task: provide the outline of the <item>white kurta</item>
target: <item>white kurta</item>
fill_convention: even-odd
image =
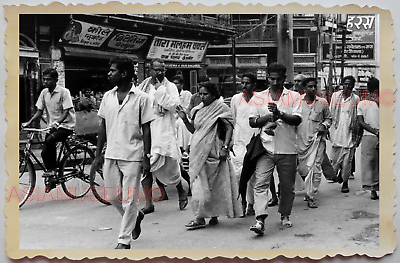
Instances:
[[[151,166],[151,171],[163,184],[170,185],[177,185],[180,181],[180,175],[179,162],[181,158],[181,154],[176,137],[176,119],[175,115],[176,111],[176,106],[180,104],[179,94],[176,86],[165,78],[157,89],[150,82],[150,78],[146,78],[138,87],[138,88],[147,92],[151,100],[155,116],[155,120],[151,124],[151,135],[152,139],[151,152],[152,156],[150,160]]]
[[[250,141],[254,133],[258,132],[258,128],[251,128],[249,124],[250,104],[246,102],[241,93],[233,96],[230,104],[233,117],[234,120],[233,149],[235,156],[232,156],[232,162],[234,166],[236,172],[240,172],[242,168],[243,163],[243,159],[246,153],[246,146]]]

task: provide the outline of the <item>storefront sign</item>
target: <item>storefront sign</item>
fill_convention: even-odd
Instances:
[[[345,57],[343,57],[347,60],[373,60],[374,58],[374,43],[348,43],[350,44],[346,44],[345,53]],[[342,46],[340,45],[336,45],[336,53],[335,58],[338,60],[342,59],[341,58],[342,50]],[[328,59],[329,49],[329,44],[324,44],[323,49],[323,57],[324,59]]]
[[[160,58],[166,61],[196,62],[201,62],[206,51],[207,50],[208,42],[198,41],[183,40],[158,37],[154,37],[154,38],[148,53],[147,58],[148,59]]]
[[[75,20],[71,20],[70,24],[65,32],[61,37],[60,42],[69,44],[86,46],[95,47],[100,47],[111,34],[114,30],[114,28],[97,25],[79,21]]]
[[[368,80],[372,77],[374,77],[376,73],[376,68],[372,68],[359,68],[357,72],[357,82],[360,88],[366,89]]]
[[[351,34],[346,37],[349,38],[348,42],[375,42],[375,25],[376,17],[375,15],[363,14],[359,14],[355,15],[350,15],[348,16],[347,29],[351,31],[352,33]]]
[[[112,36],[107,45],[111,48],[122,50],[136,50],[143,46],[146,41],[149,38],[145,35],[128,32],[117,30],[116,30],[115,34]]]

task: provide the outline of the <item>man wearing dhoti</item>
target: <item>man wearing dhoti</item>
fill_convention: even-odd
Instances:
[[[305,180],[305,185],[306,193],[305,200],[310,208],[316,208],[318,207],[315,201],[315,197],[317,193],[321,180],[322,170],[322,164],[326,147],[326,143],[325,139],[332,122],[332,118],[330,112],[328,102],[323,98],[316,96],[317,90],[317,80],[314,78],[307,78],[303,80],[303,87],[305,87],[305,93],[301,95],[302,118],[303,120],[297,128],[298,165],[298,172]]]
[[[165,64],[163,60],[157,58],[150,62],[150,77],[145,79],[137,88],[147,93],[150,97],[155,115],[155,119],[151,124],[151,138],[152,142],[150,163],[151,165],[150,173],[144,176],[142,183],[145,192],[146,200],[146,204],[142,211],[145,213],[151,213],[155,210],[152,198],[152,192],[153,176],[165,185],[173,185],[177,187],[179,198],[179,207],[181,210],[185,209],[188,203],[187,192],[183,187],[181,181],[181,175],[179,163],[181,159],[181,153],[177,141],[175,132],[176,126],[176,106],[180,105],[180,100],[178,90],[175,84],[171,83],[165,76]]]

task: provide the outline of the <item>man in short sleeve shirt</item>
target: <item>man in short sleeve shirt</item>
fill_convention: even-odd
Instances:
[[[43,83],[45,87],[40,94],[36,104],[37,110],[36,112],[28,122],[22,124],[22,127],[26,127],[32,124],[36,120],[42,117],[45,110],[48,117],[47,123],[50,128],[50,131],[46,136],[41,155],[45,166],[47,170],[44,174],[46,187],[45,190],[47,194],[49,191],[57,185],[46,179],[53,178],[56,174],[56,159],[57,155],[56,148],[57,142],[63,141],[73,132],[76,120],[75,112],[71,96],[69,90],[57,84],[58,78],[57,70],[49,68],[43,72]]]
[[[360,139],[359,132],[359,126],[357,120],[357,105],[360,100],[358,96],[352,92],[356,81],[353,76],[347,76],[343,78],[343,90],[333,93],[330,104],[330,109],[332,116],[332,125],[330,129],[330,139],[332,142],[332,152],[331,156],[332,164],[336,175],[340,170],[339,180],[343,182],[341,192],[346,193],[350,192],[349,187],[348,180],[351,173],[352,162]]]
[[[295,127],[301,123],[301,101],[299,93],[284,88],[284,82],[286,78],[286,68],[283,64],[273,63],[267,68],[270,87],[266,90],[253,95],[251,111],[249,117],[250,126],[254,128],[261,128],[261,140],[266,152],[258,159],[254,174],[255,178],[254,193],[254,207],[256,215],[256,224],[249,229],[259,235],[263,235],[265,229],[264,222],[268,215],[267,211],[268,203],[268,189],[275,166],[277,167],[278,175],[281,189],[279,207],[278,211],[281,215],[281,225],[291,228],[292,224],[289,218],[292,208],[295,195],[294,190],[296,167],[297,152],[296,145],[296,134]],[[266,134],[265,129],[271,122],[275,122],[277,126],[274,131],[274,135]]]
[[[107,193],[103,198],[112,203],[121,215],[122,219],[119,232],[117,249],[130,249],[131,239],[136,240],[139,236],[141,231],[140,224],[144,217],[144,213],[137,209],[137,198],[140,187],[141,169],[145,173],[149,173],[150,169],[150,156],[151,142],[150,123],[154,120],[154,116],[149,97],[143,92],[137,89],[131,82],[134,70],[132,61],[128,58],[114,58],[110,62],[110,70],[108,74],[108,78],[111,83],[117,86],[104,94],[98,113],[102,119],[98,134],[98,140],[95,163],[93,168],[96,169],[101,162],[101,157],[103,146],[107,140],[107,147],[105,153],[105,159],[103,167],[104,176]]]

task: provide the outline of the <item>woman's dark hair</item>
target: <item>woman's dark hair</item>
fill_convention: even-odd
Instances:
[[[44,75],[48,75],[53,79],[58,79],[58,73],[56,69],[50,68],[48,68],[44,70],[42,74],[44,77]]]
[[[216,99],[218,99],[220,96],[220,94],[216,85],[216,84],[209,82],[204,83],[200,88],[203,87]]]
[[[367,84],[367,88],[368,92],[373,93],[377,91],[379,91],[379,80],[377,78],[373,77],[372,77],[368,80]]]
[[[245,77],[249,78],[249,79],[253,85],[254,84],[257,82],[257,78],[256,75],[250,72],[246,72],[248,73],[244,73],[242,77],[242,79]]]
[[[127,81],[131,81],[134,75],[134,64],[132,59],[128,57],[117,57],[110,59],[109,65],[116,64],[117,69],[122,73],[122,72],[126,71],[127,75],[126,77]]]

